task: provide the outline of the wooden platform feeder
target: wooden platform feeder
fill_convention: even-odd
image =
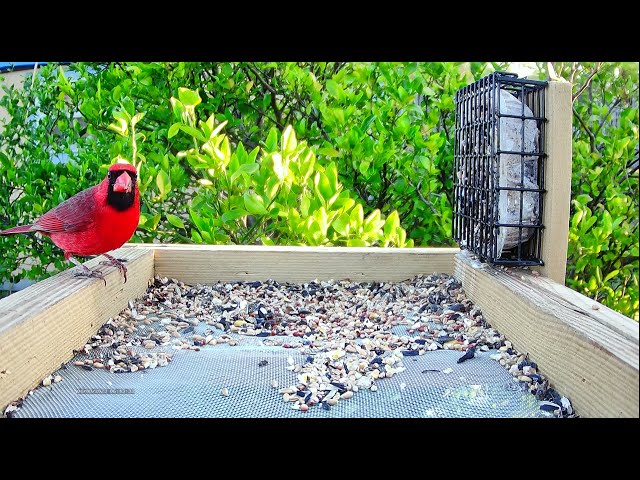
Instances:
[[[544,172],[547,191],[542,249],[545,265],[531,269],[497,268],[479,262],[468,252],[453,248],[415,248],[399,249],[377,248],[218,246],[128,244],[114,254],[128,260],[128,282],[124,285],[121,274],[113,267],[98,266],[99,258],[87,262],[87,266],[104,270],[107,286],[100,280],[75,278],[70,269],[0,300],[0,408],[24,396],[45,377],[69,360],[104,323],[127,306],[128,301],[142,295],[155,275],[179,279],[187,284],[274,279],[278,281],[305,282],[313,280],[348,279],[355,281],[401,281],[420,274],[443,273],[452,274],[460,281],[466,293],[482,310],[486,321],[507,337],[518,351],[529,354],[554,388],[569,398],[579,415],[585,417],[639,417],[639,330],[636,322],[564,286],[570,197],[571,153],[571,91],[568,83],[550,82],[546,96],[548,165]]]

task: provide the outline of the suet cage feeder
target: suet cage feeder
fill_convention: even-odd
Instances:
[[[461,247],[475,253],[484,262],[514,266],[536,266],[544,264],[541,255],[542,231],[544,227],[542,220],[544,197],[544,171],[547,155],[545,151],[545,90],[547,82],[519,78],[514,73],[495,72],[457,91],[455,99],[455,129],[453,237]]]

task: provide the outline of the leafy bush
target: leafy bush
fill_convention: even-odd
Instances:
[[[75,64],[69,67],[75,78],[69,79],[54,65],[47,66],[22,89],[10,90],[0,101],[11,116],[0,135],[2,174],[0,181],[0,226],[28,222],[82,188],[100,181],[114,157],[127,157],[139,166],[143,201],[141,224],[133,241],[340,244],[404,244],[402,232],[419,246],[450,246],[454,111],[454,91],[496,69],[510,70],[508,65],[477,63],[300,63],[266,62],[202,63],[129,63]],[[631,317],[638,318],[638,64],[554,64],[556,73],[574,83],[574,157],[567,285]],[[37,261],[23,275],[40,279],[66,266],[51,243],[33,237],[0,238],[6,259],[0,263],[0,278],[12,276],[25,257],[33,257]],[[371,228],[365,237],[364,219],[377,217],[377,225],[386,216],[387,231]],[[208,151],[209,135],[225,121],[224,127],[214,135],[217,150]],[[62,164],[49,161],[67,155],[71,162]],[[309,214],[323,205],[326,216]],[[297,139],[295,148],[287,150],[290,139]]]
[[[229,127],[239,137],[255,140],[254,136],[270,126],[282,126],[282,121],[292,122],[297,134],[316,146],[321,162],[332,160],[338,165],[341,181],[364,202],[366,214],[375,209],[388,213],[395,209],[410,235],[420,245],[453,245],[451,234],[452,211],[451,204],[453,156],[454,96],[456,90],[478,77],[486,70],[486,64],[410,63],[282,64],[241,64],[227,69],[227,83],[236,86],[224,95],[226,118],[230,121],[229,108],[236,108],[242,120]]]
[[[638,321],[639,300],[638,293],[638,239],[639,206],[638,161],[638,64],[585,63],[569,65],[556,64],[557,72],[574,83],[574,100],[572,200],[566,283],[572,288]]]
[[[365,218],[362,206],[341,185],[335,163],[330,162],[323,167],[316,162],[316,154],[303,142],[299,143],[291,126],[286,127],[279,141],[277,129],[272,128],[266,140],[262,155],[258,158],[260,147],[255,147],[249,154],[240,142],[233,153],[228,138],[220,133],[227,122],[216,125],[213,114],[205,121],[196,122],[195,107],[202,101],[196,91],[180,88],[178,98],[171,99],[176,122],[169,128],[169,137],[183,131],[193,140],[194,147],[177,153],[178,158],[185,158],[194,169],[202,174],[198,180],[201,186],[189,209],[189,219],[196,228],[191,230],[191,238],[198,243],[248,243],[309,245],[384,246],[411,246],[413,241],[406,242],[406,231],[400,226],[397,212],[392,212],[385,221],[377,208]],[[184,228],[182,219],[173,216],[168,219],[177,228]]]

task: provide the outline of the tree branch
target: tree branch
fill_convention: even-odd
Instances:
[[[621,266],[618,268],[621,268],[628,264],[634,262],[632,261],[637,261],[638,257],[631,257],[632,260],[626,262],[627,257],[623,257],[625,253],[627,253],[634,244],[633,242],[630,242],[616,257],[612,262],[608,262],[610,268],[605,271],[605,276],[611,268],[616,269],[615,264],[621,259]],[[631,235],[637,230],[639,224],[636,224],[636,227],[632,230]]]
[[[596,137],[614,108],[620,103],[622,99],[618,98],[615,102],[614,101],[608,109],[608,110],[606,114],[602,119],[597,129],[594,134],[594,137]]]
[[[416,191],[421,200],[429,207],[437,217],[438,213],[432,203],[426,200],[422,194],[420,190],[421,190],[421,186],[423,179],[421,178],[416,187]]]
[[[248,106],[255,111],[261,115],[261,117],[259,122],[259,124],[262,119],[263,118],[267,118],[273,122],[275,124],[282,128],[282,125],[275,119],[269,116],[261,110],[257,108],[250,103],[247,103]]]
[[[279,128],[283,128],[281,115],[281,111],[278,108],[276,101],[276,95],[272,93],[271,98],[271,105],[274,111],[274,113],[276,117],[276,123],[281,127]]]
[[[575,106],[572,106],[573,113],[575,117],[576,117],[583,128],[590,138],[590,142],[591,152],[592,154],[595,150],[595,137],[594,135],[583,120],[582,119],[578,113],[575,108]]]
[[[442,126],[444,130],[447,140],[450,140],[450,138],[448,130],[446,124],[446,119],[448,118],[449,112],[443,112],[443,115],[440,117]]]
[[[574,103],[579,96],[583,93],[586,88],[588,88],[594,76],[598,73],[601,66],[602,66],[602,62],[598,62],[595,69],[589,76],[585,82],[582,86],[572,97],[572,103]]]
[[[384,206],[386,194],[390,183],[388,172],[387,162],[384,162],[382,168],[381,175],[382,183],[381,187],[376,203],[376,208],[382,210],[383,206]]]
[[[371,206],[365,194],[367,192],[363,192],[360,187],[358,183],[358,180],[359,172],[357,168],[353,168],[353,176],[352,185],[354,189],[357,193],[360,198],[368,205],[366,206]]]
[[[247,67],[255,76],[258,81],[268,90],[275,96],[277,92],[274,87],[267,82],[266,82],[257,69],[256,69],[251,65],[247,63]]]
[[[573,85],[575,77],[575,76],[577,72],[576,62],[572,62],[571,72],[570,77],[570,83]]]

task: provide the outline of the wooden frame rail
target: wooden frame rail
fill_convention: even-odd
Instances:
[[[535,277],[528,271],[513,269],[500,270],[474,261],[469,253],[455,248],[372,249],[336,247],[332,248],[129,244],[114,254],[128,260],[128,282],[124,285],[122,275],[112,266],[99,266],[106,274],[107,286],[99,279],[78,279],[68,270],[0,300],[0,408],[25,395],[45,377],[73,356],[73,350],[81,348],[103,323],[127,306],[128,300],[141,296],[155,274],[177,278],[189,284],[239,280],[267,280],[306,282],[315,279],[349,279],[361,281],[399,281],[418,275],[438,272],[454,274],[462,283],[467,294],[483,311],[486,320],[508,337],[519,351],[528,353],[556,388],[571,400],[580,415],[598,417],[638,417],[638,323],[545,277]],[[91,269],[98,266],[99,258],[86,262]]]

